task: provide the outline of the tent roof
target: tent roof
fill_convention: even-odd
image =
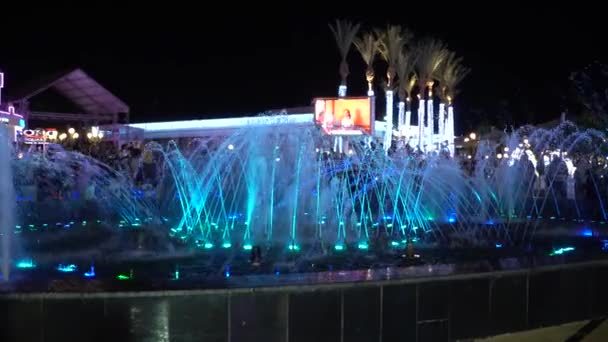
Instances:
[[[72,102],[83,111],[88,114],[129,113],[129,107],[121,100],[79,68],[74,69],[65,70],[39,79],[34,83],[25,88],[20,92],[10,97],[10,101],[17,102],[27,100],[51,88]]]

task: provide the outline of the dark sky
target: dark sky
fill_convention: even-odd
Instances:
[[[144,121],[227,116],[285,107],[308,105],[314,96],[334,96],[339,82],[338,68],[339,56],[327,24],[333,18],[344,17],[361,21],[367,27],[389,23],[400,24],[412,30],[417,36],[432,35],[442,39],[463,57],[472,72],[462,86],[462,94],[457,103],[461,128],[476,120],[472,113],[481,110],[491,116],[502,99],[515,104],[525,102],[534,115],[530,120],[541,121],[558,117],[561,94],[570,72],[594,61],[606,59],[602,12],[589,7],[577,10],[553,3],[550,9],[523,4],[507,9],[496,3],[484,8],[457,8],[430,3],[426,11],[413,7],[378,10],[391,15],[319,15],[314,12],[324,12],[311,3],[306,10],[268,7],[244,8],[236,14],[237,3],[233,2],[225,9],[168,9],[150,8],[149,15],[136,8],[101,8],[84,10],[62,9],[37,16],[28,12],[19,12],[5,21],[0,49],[0,66],[7,74],[7,87],[15,86],[25,80],[69,66],[80,66],[131,106],[132,121]],[[354,50],[351,54],[350,94],[364,95],[363,64]],[[523,123],[527,118],[520,109],[513,119]]]

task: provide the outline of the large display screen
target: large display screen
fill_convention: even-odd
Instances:
[[[314,100],[314,111],[315,123],[320,126],[324,133],[330,135],[352,135],[373,134],[373,124],[374,120],[373,115],[371,97],[353,97],[351,98],[318,98]]]

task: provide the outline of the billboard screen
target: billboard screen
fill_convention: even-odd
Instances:
[[[373,134],[373,126],[374,120],[371,99],[370,97],[360,97],[356,98],[319,98],[314,100],[314,113],[315,123],[320,126],[325,134],[332,135],[352,135]]]

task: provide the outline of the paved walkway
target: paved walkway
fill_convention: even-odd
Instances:
[[[590,342],[604,342],[608,341],[608,320],[583,321],[570,323],[558,326],[544,328],[516,333],[506,334],[483,339],[475,340],[486,342],[550,342],[575,342],[579,341]]]

